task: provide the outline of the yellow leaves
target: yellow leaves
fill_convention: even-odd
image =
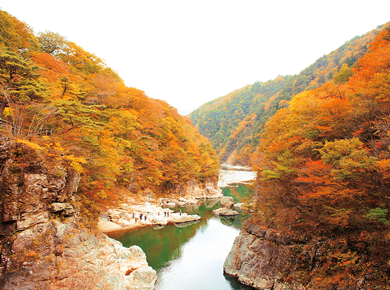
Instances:
[[[37,143],[31,142],[27,140],[19,139],[17,137],[16,142],[16,143],[20,143],[25,145],[29,147],[30,148],[37,150],[43,151],[44,149],[44,147],[39,146]]]
[[[80,173],[84,172],[84,168],[83,168],[82,164],[86,164],[87,162],[85,158],[81,157],[77,157],[73,155],[66,155],[62,158],[67,161],[68,161],[70,166],[76,170],[76,171]]]

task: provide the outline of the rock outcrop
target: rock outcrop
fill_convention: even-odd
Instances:
[[[195,199],[210,199],[219,198],[223,197],[222,191],[218,187],[217,182],[209,180],[205,182],[204,186],[200,186],[195,180],[192,180],[183,185],[178,185],[172,192],[173,195],[181,197],[188,200]]]
[[[153,289],[157,278],[154,270],[148,266],[145,255],[139,247],[124,248],[120,243],[98,232],[93,233],[80,227],[79,204],[75,196],[81,176],[58,156],[51,156],[51,160],[45,159],[39,151],[24,144],[9,140],[6,136],[0,136],[0,289],[140,289]]]
[[[0,279],[0,288],[5,290],[18,289],[143,289],[153,289],[157,278],[156,273],[147,263],[145,254],[139,247],[135,246],[128,248],[123,247],[121,243],[114,240],[103,234],[99,235],[92,235],[86,230],[77,229],[73,224],[55,221],[47,223],[40,223],[22,232],[8,238],[2,246],[1,253],[1,269],[3,273]]]
[[[256,289],[265,290],[298,290],[305,289],[302,285],[296,284],[287,284],[280,281],[281,273],[284,269],[287,263],[287,258],[283,253],[282,249],[290,244],[290,240],[276,232],[271,230],[265,230],[258,226],[252,225],[242,230],[235,240],[231,250],[224,263],[224,272],[229,275],[237,277],[240,283],[250,286]]]
[[[240,233],[236,238],[232,247],[224,263],[224,272],[229,275],[237,277],[239,282],[257,289],[264,290],[310,290],[325,289],[329,284],[326,286],[321,285],[321,280],[327,278],[328,267],[335,257],[330,252],[334,244],[334,240],[324,237],[318,237],[312,240],[308,235],[302,234],[294,236],[280,233],[270,229],[264,229],[260,226],[255,224],[246,223]],[[374,275],[365,275],[360,277],[351,279],[346,286],[339,287],[335,286],[333,289],[346,289],[367,290],[372,288],[376,280]],[[373,274],[377,269],[375,265],[371,267]],[[386,287],[379,286],[374,289],[386,289]],[[312,280],[308,277],[313,277]]]
[[[235,203],[233,198],[228,196],[226,196],[221,199],[221,208],[214,210],[213,211],[214,214],[218,216],[235,216],[240,214],[233,209]]]
[[[234,199],[232,198],[234,197],[226,196],[221,199],[221,207],[223,207],[227,209],[232,209],[235,203]]]

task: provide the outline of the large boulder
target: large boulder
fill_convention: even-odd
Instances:
[[[224,208],[228,209],[232,209],[235,203],[234,199],[232,198],[234,197],[226,196],[221,199],[221,207]]]

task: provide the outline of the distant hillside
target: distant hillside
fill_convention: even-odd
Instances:
[[[239,89],[205,104],[188,115],[201,134],[209,138],[214,148],[217,152],[222,163],[228,161],[235,164],[248,164],[252,155],[259,143],[260,135],[263,131],[265,123],[274,115],[279,108],[286,107],[293,96],[303,91],[319,87],[333,77],[344,65],[352,68],[358,59],[365,55],[370,44],[375,38],[389,23],[387,23],[361,36],[357,36],[347,42],[337,49],[328,54],[323,56],[298,74],[293,76],[279,76],[273,80],[265,82],[257,82]]]

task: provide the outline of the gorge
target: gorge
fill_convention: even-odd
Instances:
[[[152,98],[139,89],[126,86],[124,80],[100,58],[58,34],[48,31],[34,35],[31,27],[0,9],[0,289],[8,289],[189,289],[208,289],[311,290],[324,289],[361,290],[390,290],[390,23],[383,24],[363,35],[355,37],[294,76],[279,76],[273,80],[253,83],[207,103],[186,117],[164,101]]]

